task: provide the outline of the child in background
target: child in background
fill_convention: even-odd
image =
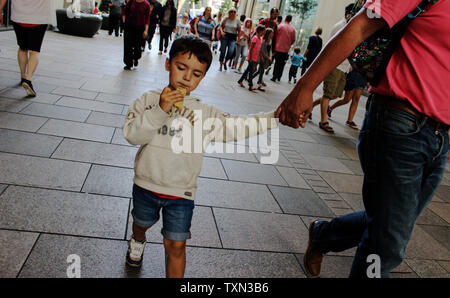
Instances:
[[[135,159],[133,192],[132,227],[133,233],[126,256],[126,262],[129,266],[138,267],[142,265],[143,255],[146,243],[146,231],[159,220],[161,208],[163,219],[163,243],[166,254],[166,276],[174,278],[184,277],[186,261],[186,240],[191,238],[190,230],[197,187],[197,179],[201,171],[203,158],[207,145],[211,142],[226,142],[237,141],[255,136],[278,126],[273,116],[274,112],[245,116],[231,115],[204,103],[191,95],[205,76],[212,61],[212,54],[208,45],[201,39],[193,35],[186,35],[174,40],[164,67],[169,73],[169,85],[163,90],[154,90],[146,92],[130,106],[123,128],[123,135],[129,143],[141,146]],[[185,143],[193,145],[196,150],[199,143],[201,151],[193,150],[191,146],[184,150]],[[253,119],[256,125],[251,127],[247,123]],[[214,125],[205,125],[209,120],[214,120]],[[183,144],[183,151],[178,151],[181,140]],[[197,140],[198,126],[201,134]],[[190,143],[192,135],[195,143]]]
[[[274,33],[273,29],[269,28],[266,28],[266,29],[261,46],[260,54],[259,67],[258,72],[253,76],[255,77],[259,75],[259,77],[257,83],[259,85],[258,89],[263,92],[262,86],[266,86],[266,85],[263,80],[263,77],[265,69],[271,65],[272,59],[272,48],[271,46]]]
[[[262,41],[262,36],[264,35],[266,28],[262,25],[258,25],[256,29],[256,33],[251,40],[249,54],[247,58],[248,62],[248,66],[247,68],[238,81],[238,84],[242,87],[246,88],[243,84],[244,79],[248,78],[249,86],[249,90],[252,91],[258,89],[261,91],[266,91],[259,87],[257,88],[253,87],[253,78],[254,70],[256,67],[259,60],[260,52]]]
[[[181,22],[178,23],[176,29],[176,33],[175,38],[178,38],[183,36],[188,35],[191,33],[190,30],[189,17],[185,12],[182,16]]]
[[[307,59],[300,54],[300,49],[301,48],[297,47],[294,49],[294,53],[291,58],[291,66],[289,72],[289,83],[291,83],[291,79],[294,78],[294,85],[296,82],[296,77],[298,69],[303,61]]]
[[[249,46],[250,36],[252,32],[252,27],[253,23],[251,19],[247,18],[241,27],[241,29],[239,33],[236,48],[236,54],[232,68],[232,69],[236,69],[237,66],[239,61],[239,57],[241,60],[238,68],[236,72],[238,73],[242,73],[241,69],[247,57],[248,53]]]

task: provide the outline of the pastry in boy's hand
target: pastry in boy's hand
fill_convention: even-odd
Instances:
[[[183,102],[184,102],[182,99],[181,101],[175,102],[174,105],[181,110],[183,106]],[[186,97],[186,91],[187,93],[186,89],[182,88],[177,88],[176,90],[182,93],[184,97],[185,95]]]

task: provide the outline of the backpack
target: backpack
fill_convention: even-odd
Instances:
[[[195,28],[194,30],[195,23],[198,19],[199,22],[201,20],[203,16],[199,16],[201,17],[196,17],[194,18],[189,22],[190,26],[190,30],[194,35],[195,33]]]
[[[427,6],[435,4],[438,0],[422,0],[416,8],[390,29],[382,29],[375,33],[356,47],[348,58],[352,68],[362,75],[372,86],[377,86],[385,72],[389,62],[395,50],[398,46],[402,37],[412,20],[426,10]],[[356,1],[351,12],[353,18],[364,5],[366,1]]]

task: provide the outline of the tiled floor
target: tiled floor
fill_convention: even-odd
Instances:
[[[39,96],[26,99],[25,92],[18,84],[20,76],[16,60],[17,48],[14,32],[0,32],[0,277],[66,277],[67,257],[73,253],[81,256],[81,277],[164,277],[164,257],[160,221],[147,234],[148,243],[142,269],[138,271],[127,268],[124,263],[128,240],[131,235],[131,193],[134,157],[138,148],[127,143],[120,132],[124,117],[133,100],[149,89],[163,88],[167,82],[167,72],[163,69],[164,57],[146,50],[137,69],[127,72],[122,69],[122,38],[109,37],[104,30],[93,38],[81,38],[47,31],[40,57],[40,63],[33,81]],[[249,141],[236,144],[212,144],[209,149],[235,148],[234,152],[220,153],[208,150],[200,177],[192,226],[192,239],[188,240],[186,277],[306,277],[302,261],[308,238],[307,225],[316,218],[327,219],[362,209],[361,191],[362,175],[356,151],[357,131],[344,126],[348,106],[334,111],[330,122],[337,134],[329,135],[318,128],[319,110],[314,110],[313,119],[304,129],[279,128],[278,162],[269,165],[258,162],[266,157],[270,142],[258,149]],[[432,202],[419,219],[406,254],[406,260],[392,273],[393,277],[449,277],[450,264],[449,231],[450,167],[448,167],[443,182]],[[195,93],[204,101],[230,113],[252,113],[274,110],[293,87],[285,81],[273,84],[266,75],[267,89],[266,93],[252,93],[237,85],[239,75],[230,70],[219,73],[216,55],[213,64]],[[348,275],[355,249],[332,254],[324,258],[323,277],[344,277]],[[363,116],[365,98],[362,98],[355,121],[360,124]],[[154,49],[159,39],[156,35]]]

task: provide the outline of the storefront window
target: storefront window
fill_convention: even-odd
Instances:
[[[253,20],[258,21],[259,21],[260,18],[265,18],[269,17],[269,13],[270,7],[269,8],[270,2],[271,1],[265,0],[255,0],[253,8],[252,15]]]
[[[0,30],[5,30],[13,28],[10,20],[11,10],[11,0],[7,0],[6,4],[3,9],[2,14],[3,12],[3,23],[0,27]]]
[[[292,15],[293,18],[291,23],[297,30],[297,39],[294,46],[300,46],[303,53],[307,45],[308,39],[313,29],[315,14],[316,16],[317,2],[319,1],[314,1],[313,6],[304,16],[302,21],[302,16],[300,12],[293,9],[293,5],[290,3],[296,0],[282,0],[281,2],[279,15],[283,15],[283,21],[286,15]]]

